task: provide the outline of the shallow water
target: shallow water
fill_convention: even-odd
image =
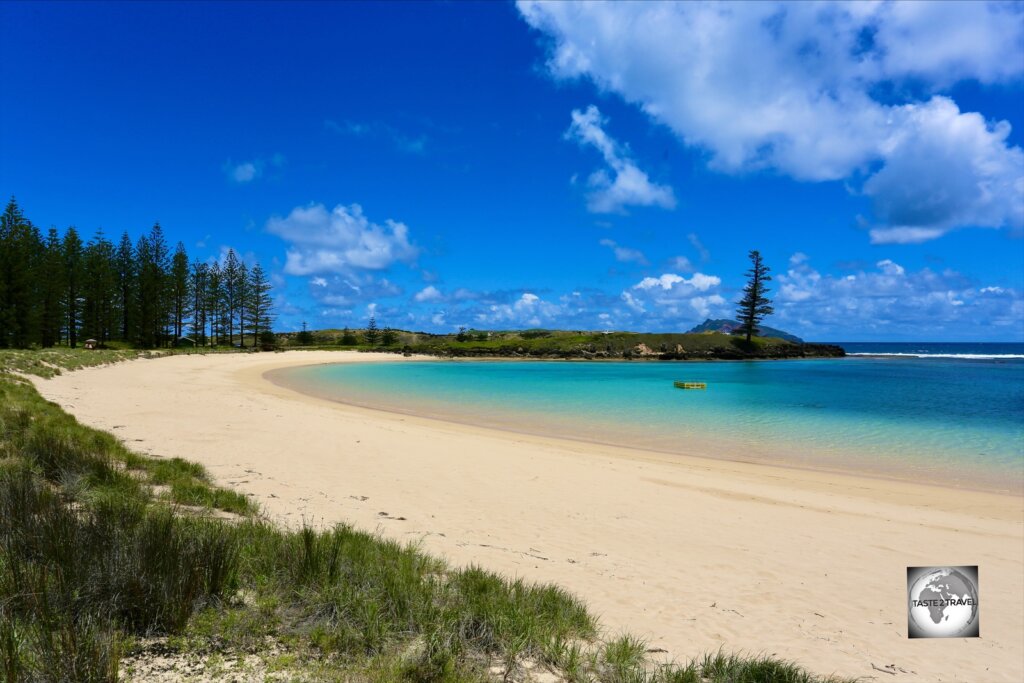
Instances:
[[[916,358],[892,356],[786,361],[677,363],[667,362],[572,362],[430,361],[406,363],[345,364],[296,368],[275,373],[274,380],[326,398],[367,406],[520,431],[637,447],[672,453],[708,455],[727,459],[776,462],[822,469],[870,473],[932,483],[1019,492],[1024,486],[1024,361],[1014,359]],[[673,387],[673,380],[708,382],[707,390],[680,390]]]

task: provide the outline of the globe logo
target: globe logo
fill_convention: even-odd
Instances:
[[[978,637],[980,631],[979,623],[978,576],[977,567],[964,566],[960,567],[908,567],[908,636],[912,638],[959,637]]]

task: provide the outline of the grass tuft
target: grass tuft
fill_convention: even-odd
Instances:
[[[600,658],[605,680],[615,683],[628,683],[647,680],[646,642],[627,634],[605,643]]]

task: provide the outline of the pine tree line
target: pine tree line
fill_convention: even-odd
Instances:
[[[167,346],[186,336],[199,345],[255,345],[272,330],[272,304],[269,280],[259,263],[250,268],[231,249],[222,263],[190,260],[183,244],[179,242],[172,253],[159,223],[133,243],[126,231],[115,246],[100,230],[85,244],[73,226],[61,234],[52,226],[45,236],[24,216],[13,197],[0,217],[0,348],[51,347],[60,343],[74,347],[89,337],[101,343],[120,341],[144,348]]]

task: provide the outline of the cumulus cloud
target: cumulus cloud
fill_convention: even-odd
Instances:
[[[425,283],[405,294],[402,287],[378,271],[353,271],[342,273],[323,273],[304,278],[306,296],[317,305],[314,309],[289,309],[288,318],[318,316],[321,324],[328,326],[359,325],[367,304],[375,304],[378,321],[400,321],[410,329],[450,330],[462,326],[479,329],[521,329],[534,327],[585,330],[604,329],[663,330],[684,330],[705,317],[718,317],[725,314],[729,304],[720,292],[720,278],[701,273],[683,276],[670,271],[656,277],[640,278],[623,292],[584,287],[556,293],[529,288],[487,291],[457,288],[450,291]]]
[[[664,274],[657,278],[651,277],[646,277],[634,286],[634,289],[649,290],[654,289],[659,287],[664,290],[670,290],[675,284],[684,280],[684,278],[674,273]]]
[[[651,277],[646,277],[634,286],[634,289],[649,290],[661,289],[667,291],[674,291],[678,294],[690,290],[703,292],[721,284],[721,280],[716,276],[710,276],[697,272],[689,279],[673,273],[664,274],[657,278]],[[681,283],[683,287],[676,288],[676,285]]]
[[[1024,75],[1024,38],[1022,5],[995,3],[555,3],[520,0],[517,7],[526,21],[551,39],[548,69],[557,78],[585,78],[641,107],[651,118],[671,128],[684,143],[707,152],[711,168],[730,174],[768,168],[799,180],[818,181],[867,178],[862,189],[873,202],[878,224],[871,238],[877,243],[923,241],[962,226],[1024,226],[1024,153],[1007,143],[1009,124],[987,122],[977,113],[961,112],[955,102],[935,92],[963,79],[999,84]],[[918,100],[899,104],[877,99],[877,92],[919,92]]]
[[[425,311],[419,314],[422,321],[440,325],[432,320],[436,315],[446,326],[455,323],[485,329],[519,329],[531,327],[589,330],[595,329],[676,330],[686,329],[706,317],[724,315],[730,305],[719,291],[721,282],[718,277],[699,273],[687,278],[674,273],[666,273],[656,278],[644,278],[634,285],[616,294],[597,289],[583,288],[557,295],[525,289],[493,292],[470,292],[463,289],[460,297],[454,293],[446,298],[448,309],[443,311]]]
[[[486,309],[475,314],[476,324],[485,325],[504,325],[521,326],[525,325],[536,327],[556,322],[563,308],[560,304],[545,300],[531,292],[523,292],[518,298],[510,304],[503,304],[491,303]]]
[[[647,259],[641,251],[631,248],[622,246],[610,239],[602,239],[598,243],[612,250],[617,261],[624,263],[635,263],[639,265],[647,265]]]
[[[676,321],[694,321],[699,318],[709,317],[714,312],[722,312],[721,308],[728,302],[716,290],[722,285],[719,277],[698,272],[687,278],[675,273],[665,273],[657,277],[646,277],[621,294],[622,299],[630,309],[641,314],[656,308],[658,318]]]
[[[371,223],[357,203],[350,206],[337,205],[330,211],[322,204],[311,204],[303,207],[296,207],[284,218],[274,216],[267,223],[266,230],[289,242],[284,272],[291,275],[310,275],[330,273],[345,274],[365,270],[383,270],[397,262],[412,263],[419,251],[409,240],[409,231],[405,224],[388,219],[383,224]]]
[[[464,326],[488,329],[520,329],[530,327],[569,329],[591,329],[600,322],[603,328],[609,318],[599,319],[599,314],[611,310],[621,303],[618,298],[599,290],[576,290],[556,296],[536,290],[522,289],[484,292],[459,289],[446,296],[446,311],[422,311],[418,313],[420,320],[436,325],[432,317],[439,315],[447,326]]]
[[[897,79],[912,77],[925,79],[939,86],[947,86],[964,79],[975,79],[984,83],[1004,82],[1020,76],[1024,68],[1020,61],[1007,56],[1019,53],[1024,45],[1024,35],[1020,6],[1011,3],[953,2],[917,3],[893,2],[884,7],[873,8],[869,15],[874,21],[870,24],[875,30],[874,41],[878,48],[872,56],[872,65],[882,76]]]
[[[937,97],[925,104],[899,107],[895,111],[904,122],[887,142],[887,164],[864,183],[864,193],[874,200],[876,215],[890,227],[871,230],[871,241],[878,244],[924,242],[958,226],[1024,226],[1024,150],[1005,144],[1011,128],[1005,121],[990,127],[978,113],[961,113],[956,104],[947,98]]]
[[[588,209],[595,213],[619,213],[627,206],[658,206],[671,210],[677,204],[671,187],[654,183],[649,178],[626,153],[618,143],[607,134],[603,128],[606,123],[596,106],[591,105],[584,111],[576,110],[572,111],[572,122],[565,135],[566,139],[574,140],[582,146],[592,146],[600,152],[608,166],[608,170],[602,169],[596,171],[588,177],[587,184],[591,189],[588,199]]]
[[[928,329],[932,333],[956,337],[989,338],[1006,335],[1008,330],[1020,332],[1020,322],[1024,317],[1024,298],[1018,290],[993,285],[979,286],[952,269],[939,272],[926,268],[912,272],[890,259],[879,260],[874,266],[845,275],[821,274],[805,259],[791,262],[788,271],[776,276],[779,288],[775,301],[776,325],[810,338],[847,338],[881,334],[919,338],[921,329]]]
[[[352,308],[366,302],[402,295],[403,290],[399,285],[384,277],[378,277],[372,273],[354,273],[346,275],[334,275],[310,277],[308,291],[319,304],[334,307]]]
[[[885,259],[878,262],[876,265],[880,271],[886,275],[893,276],[901,276],[905,274],[905,270],[903,267],[889,259]]]
[[[429,285],[414,295],[414,300],[419,303],[434,302],[441,301],[444,297],[438,289],[432,285]]]

